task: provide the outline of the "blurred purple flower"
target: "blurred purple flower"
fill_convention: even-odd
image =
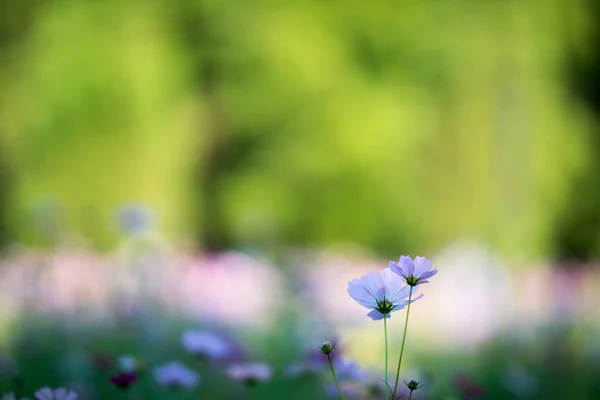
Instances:
[[[124,372],[117,375],[112,376],[109,378],[110,382],[114,384],[117,387],[123,390],[127,389],[136,382],[138,378],[136,374],[132,372]]]
[[[351,381],[360,381],[364,380],[367,376],[367,372],[361,369],[356,361],[345,358],[339,358],[332,362],[333,364],[337,375],[340,380]]]
[[[411,286],[403,286],[404,282],[399,276],[395,274],[387,267],[381,273],[369,272],[359,279],[355,279],[349,282],[347,290],[350,296],[361,305],[373,310],[367,314],[372,320],[379,320],[383,319],[385,313],[389,319],[391,311],[396,311],[404,308],[410,302],[406,299],[409,295]],[[413,302],[421,298],[423,294],[410,301]]]
[[[170,362],[154,369],[154,376],[161,386],[175,388],[187,388],[187,389],[196,387],[200,382],[200,377],[198,373],[186,367],[182,364],[178,362]]]
[[[234,351],[233,345],[223,337],[211,332],[205,331],[187,330],[182,335],[181,341],[184,348],[189,352],[200,357],[205,357],[209,359],[216,360],[228,359],[233,355]]]
[[[121,227],[126,233],[135,234],[142,233],[149,229],[152,223],[153,217],[151,210],[147,206],[139,204],[129,204],[121,207],[117,212],[117,217]]]
[[[44,387],[35,392],[35,397],[39,400],[75,400],[79,397],[75,392],[68,390],[64,388],[58,388],[53,390],[48,387]]]
[[[246,364],[235,364],[230,366],[227,371],[227,375],[232,379],[241,381],[248,385],[253,385],[257,383],[266,381],[270,379],[272,375],[272,370],[269,365],[262,363],[250,363]]]
[[[417,256],[413,261],[410,256],[401,256],[398,262],[389,261],[388,267],[397,274],[410,286],[416,286],[422,283],[428,283],[427,279],[435,275],[438,271],[435,267],[432,271],[430,261],[423,257]]]
[[[355,398],[360,397],[364,393],[364,389],[359,385],[355,383],[351,382],[340,382],[340,387],[342,392],[346,398]],[[339,392],[335,384],[331,384],[327,386],[326,392],[329,396],[334,397],[339,397]]]

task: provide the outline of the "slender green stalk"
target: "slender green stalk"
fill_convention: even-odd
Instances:
[[[394,388],[392,398],[394,400],[397,392],[398,383],[403,354],[405,343],[408,323],[411,304],[411,300],[412,296],[413,286],[411,286],[409,296],[409,302],[407,308],[405,323],[400,355],[397,370]],[[412,396],[412,391],[411,394]]]
[[[385,350],[385,384],[386,400],[388,400],[389,396],[388,375],[388,347],[387,326],[387,317],[385,313],[384,315],[384,328]]]
[[[411,390],[408,400],[411,400],[412,396],[413,390]]]
[[[333,377],[335,384],[342,400],[346,400],[345,399],[341,390],[336,374],[332,363],[330,354],[327,354],[328,359],[330,367]]]

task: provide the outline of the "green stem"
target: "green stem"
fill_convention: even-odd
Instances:
[[[397,392],[398,383],[403,354],[405,343],[408,323],[411,304],[411,300],[412,296],[413,286],[411,286],[409,296],[409,302],[407,308],[405,323],[400,355],[397,370],[392,399],[394,400]],[[412,396],[412,391],[411,394]]]
[[[411,400],[412,396],[413,390],[411,390],[408,400]]]
[[[389,396],[388,375],[388,348],[387,327],[387,317],[385,313],[384,315],[384,328],[385,350],[385,384],[386,400],[388,400]]]
[[[342,392],[336,375],[331,359],[330,354],[327,354],[328,359],[330,367],[333,377],[335,384],[342,400],[346,400],[345,399]]]

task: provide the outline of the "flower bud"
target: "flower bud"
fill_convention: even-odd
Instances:
[[[322,344],[319,348],[319,349],[321,352],[322,353],[328,355],[332,353],[335,347],[330,341],[326,341],[322,343]]]
[[[412,380],[409,382],[404,381],[405,384],[410,391],[411,389],[411,392],[418,389],[422,387],[422,386],[419,381]]]

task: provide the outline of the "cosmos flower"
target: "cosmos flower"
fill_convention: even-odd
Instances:
[[[229,367],[226,374],[232,379],[244,382],[248,385],[253,385],[257,383],[266,381],[270,379],[272,375],[272,370],[269,365],[262,363],[250,363],[246,364],[235,364]]]
[[[39,400],[75,400],[79,397],[75,392],[68,390],[64,388],[58,388],[53,390],[48,387],[44,387],[35,392],[35,397]]]
[[[435,268],[431,270],[431,261],[430,261],[423,257],[417,256],[413,261],[410,256],[401,256],[398,262],[389,261],[388,267],[397,274],[410,286],[416,286],[422,283],[428,283],[427,279],[435,275],[439,271]]]
[[[211,359],[217,360],[229,358],[233,353],[232,345],[222,337],[210,332],[202,331],[187,330],[182,335],[181,341],[184,348],[189,352],[198,356],[205,357]]]
[[[409,297],[411,287],[409,285],[403,286],[404,282],[399,276],[395,274],[387,267],[381,273],[369,272],[359,279],[355,279],[349,282],[347,290],[350,296],[361,305],[372,310],[367,314],[372,320],[382,320],[384,316],[389,317],[391,312],[402,309],[408,305],[409,301],[405,299]],[[420,299],[423,295],[413,298],[411,302]]]
[[[123,390],[127,389],[136,382],[138,378],[136,374],[132,372],[123,372],[119,374],[109,377],[110,382],[119,388]]]
[[[187,389],[196,387],[200,382],[200,377],[198,373],[192,370],[187,368],[182,364],[178,362],[172,362],[156,367],[154,370],[154,374],[155,378],[160,385],[164,387],[177,388],[185,388]]]

